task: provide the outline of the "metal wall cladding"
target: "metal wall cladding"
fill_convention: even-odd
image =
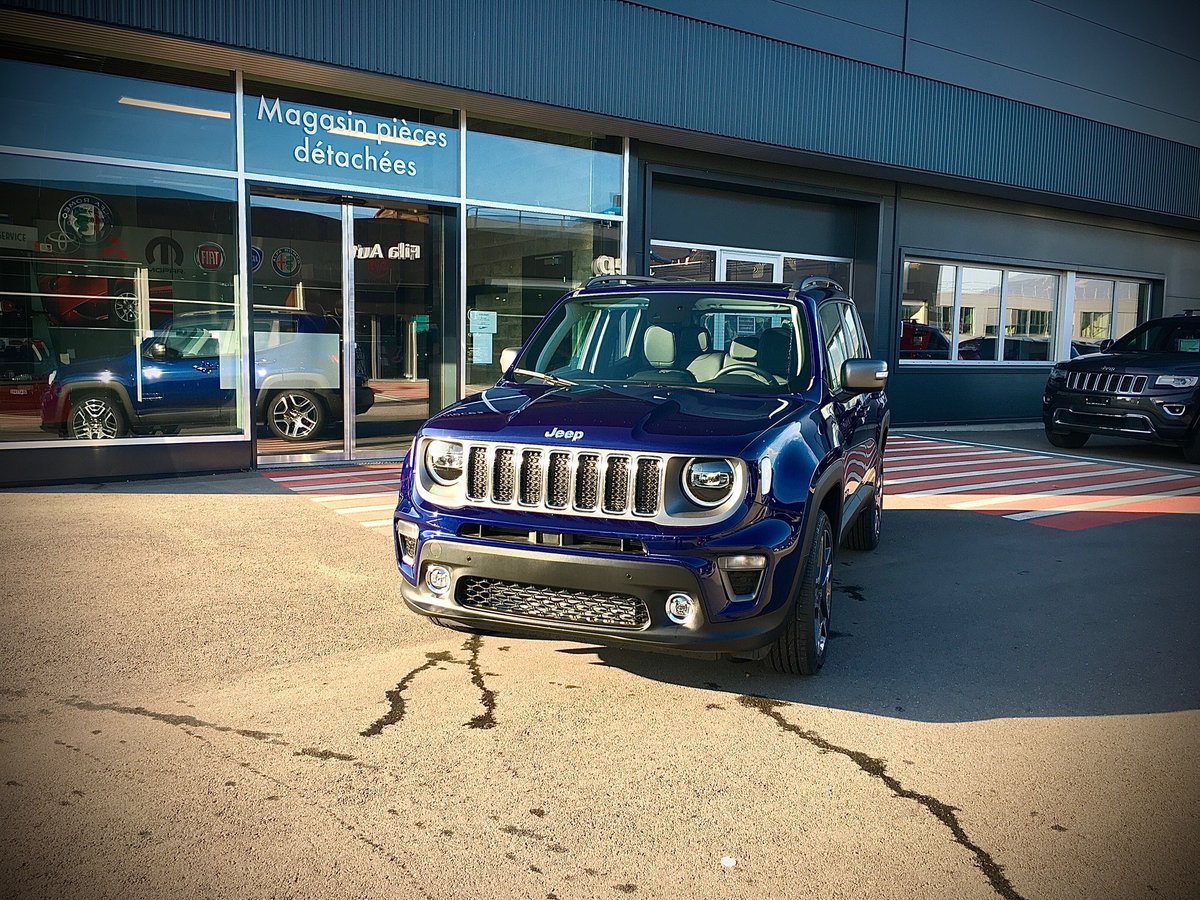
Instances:
[[[91,0],[3,0],[9,6],[285,56],[639,122],[964,179],[1060,195],[1200,220],[1200,148],[905,74],[618,0],[435,0],[401,3],[390,0],[235,0],[190,4],[143,0],[99,4]]]

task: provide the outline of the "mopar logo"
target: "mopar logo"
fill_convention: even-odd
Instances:
[[[584,437],[584,432],[581,430],[566,430],[559,428],[555,428],[545,431],[544,438],[560,438],[572,441],[578,441]]]

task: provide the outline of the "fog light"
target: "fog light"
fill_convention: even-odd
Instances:
[[[451,582],[451,572],[446,566],[438,564],[432,564],[426,568],[426,587],[433,593],[437,595],[443,595],[449,590]]]
[[[691,618],[695,609],[695,601],[689,595],[682,593],[673,593],[668,598],[665,606],[667,617],[676,624],[687,624]]]
[[[766,567],[766,555],[756,554],[751,555],[740,555],[721,557],[718,561],[719,568],[726,570],[758,570]]]
[[[1162,408],[1165,413],[1171,416],[1178,417],[1183,415],[1186,411],[1186,406],[1183,404],[1164,404]]]

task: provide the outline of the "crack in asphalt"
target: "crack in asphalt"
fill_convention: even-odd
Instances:
[[[472,684],[480,691],[483,711],[463,725],[476,729],[490,729],[496,727],[495,711],[497,704],[497,692],[487,687],[479,660],[482,643],[481,635],[473,635],[460,648],[470,654],[465,661],[454,657],[450,651],[427,652],[425,662],[408,672],[394,688],[385,692],[385,698],[390,705],[386,713],[359,733],[364,737],[378,736],[386,728],[402,721],[407,711],[405,692],[420,673],[436,667],[441,663],[450,663],[467,666]]]
[[[281,740],[281,734],[255,730],[235,728],[204,721],[193,716],[152,711],[144,707],[131,707],[113,703],[101,704],[79,699],[58,700],[62,704],[79,710],[92,712],[105,711],[145,717],[173,725],[210,729],[220,732],[231,733],[253,739],[287,746],[287,742]]]
[[[402,720],[406,711],[404,692],[411,682],[422,672],[436,666],[440,662],[454,662],[450,651],[426,652],[426,662],[415,668],[405,675],[394,689],[385,692],[385,698],[389,703],[389,710],[359,734],[364,737],[378,736],[383,729]]]
[[[893,794],[900,798],[912,800],[924,807],[953,834],[955,842],[972,853],[996,893],[1007,900],[1024,900],[1004,874],[1003,869],[984,849],[970,839],[957,816],[958,809],[933,797],[905,788],[898,779],[887,773],[885,762],[861,752],[833,744],[815,732],[803,729],[786,720],[777,709],[792,704],[751,695],[740,695],[737,700],[745,707],[756,710],[771,719],[786,732],[797,736],[821,750],[836,753],[848,758],[867,774],[883,782]]]
[[[111,712],[148,718],[152,720],[183,728],[186,733],[193,733],[188,729],[206,729],[224,733],[234,734],[275,746],[292,747],[293,743],[286,740],[278,733],[236,728],[206,721],[190,715],[160,712],[142,707],[134,707],[113,703],[97,703],[76,698],[55,701],[61,704],[78,710],[92,712]],[[377,771],[378,767],[361,762],[353,755],[322,748],[303,747],[296,750],[293,755],[310,757],[318,759],[353,763],[355,767]]]
[[[487,688],[484,681],[483,674],[479,665],[479,655],[482,644],[482,638],[478,635],[472,635],[464,644],[462,649],[471,652],[467,663],[471,676],[472,683],[480,690],[481,700],[484,710],[467,723],[468,728],[489,729],[496,726],[495,714],[496,702],[496,692]]]

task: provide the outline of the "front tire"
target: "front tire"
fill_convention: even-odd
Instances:
[[[127,418],[121,405],[115,396],[109,393],[84,393],[72,398],[71,410],[67,425],[67,436],[80,440],[103,440],[120,438],[126,434],[128,427]]]
[[[792,612],[779,636],[766,657],[769,666],[777,672],[809,676],[817,674],[824,662],[830,631],[834,542],[832,527],[824,510],[818,510],[812,539],[798,591],[792,603]]]
[[[1191,463],[1200,464],[1200,425],[1193,429],[1192,437],[1183,445],[1183,455],[1186,460]]]
[[[303,390],[284,390],[273,396],[267,406],[265,418],[269,429],[276,437],[289,441],[301,441],[308,440],[320,434],[325,425],[327,417],[322,401],[313,393]]]
[[[1083,447],[1087,442],[1090,436],[1088,433],[1068,431],[1055,431],[1048,427],[1045,430],[1046,437],[1050,444],[1057,448],[1070,449],[1077,449]]]

